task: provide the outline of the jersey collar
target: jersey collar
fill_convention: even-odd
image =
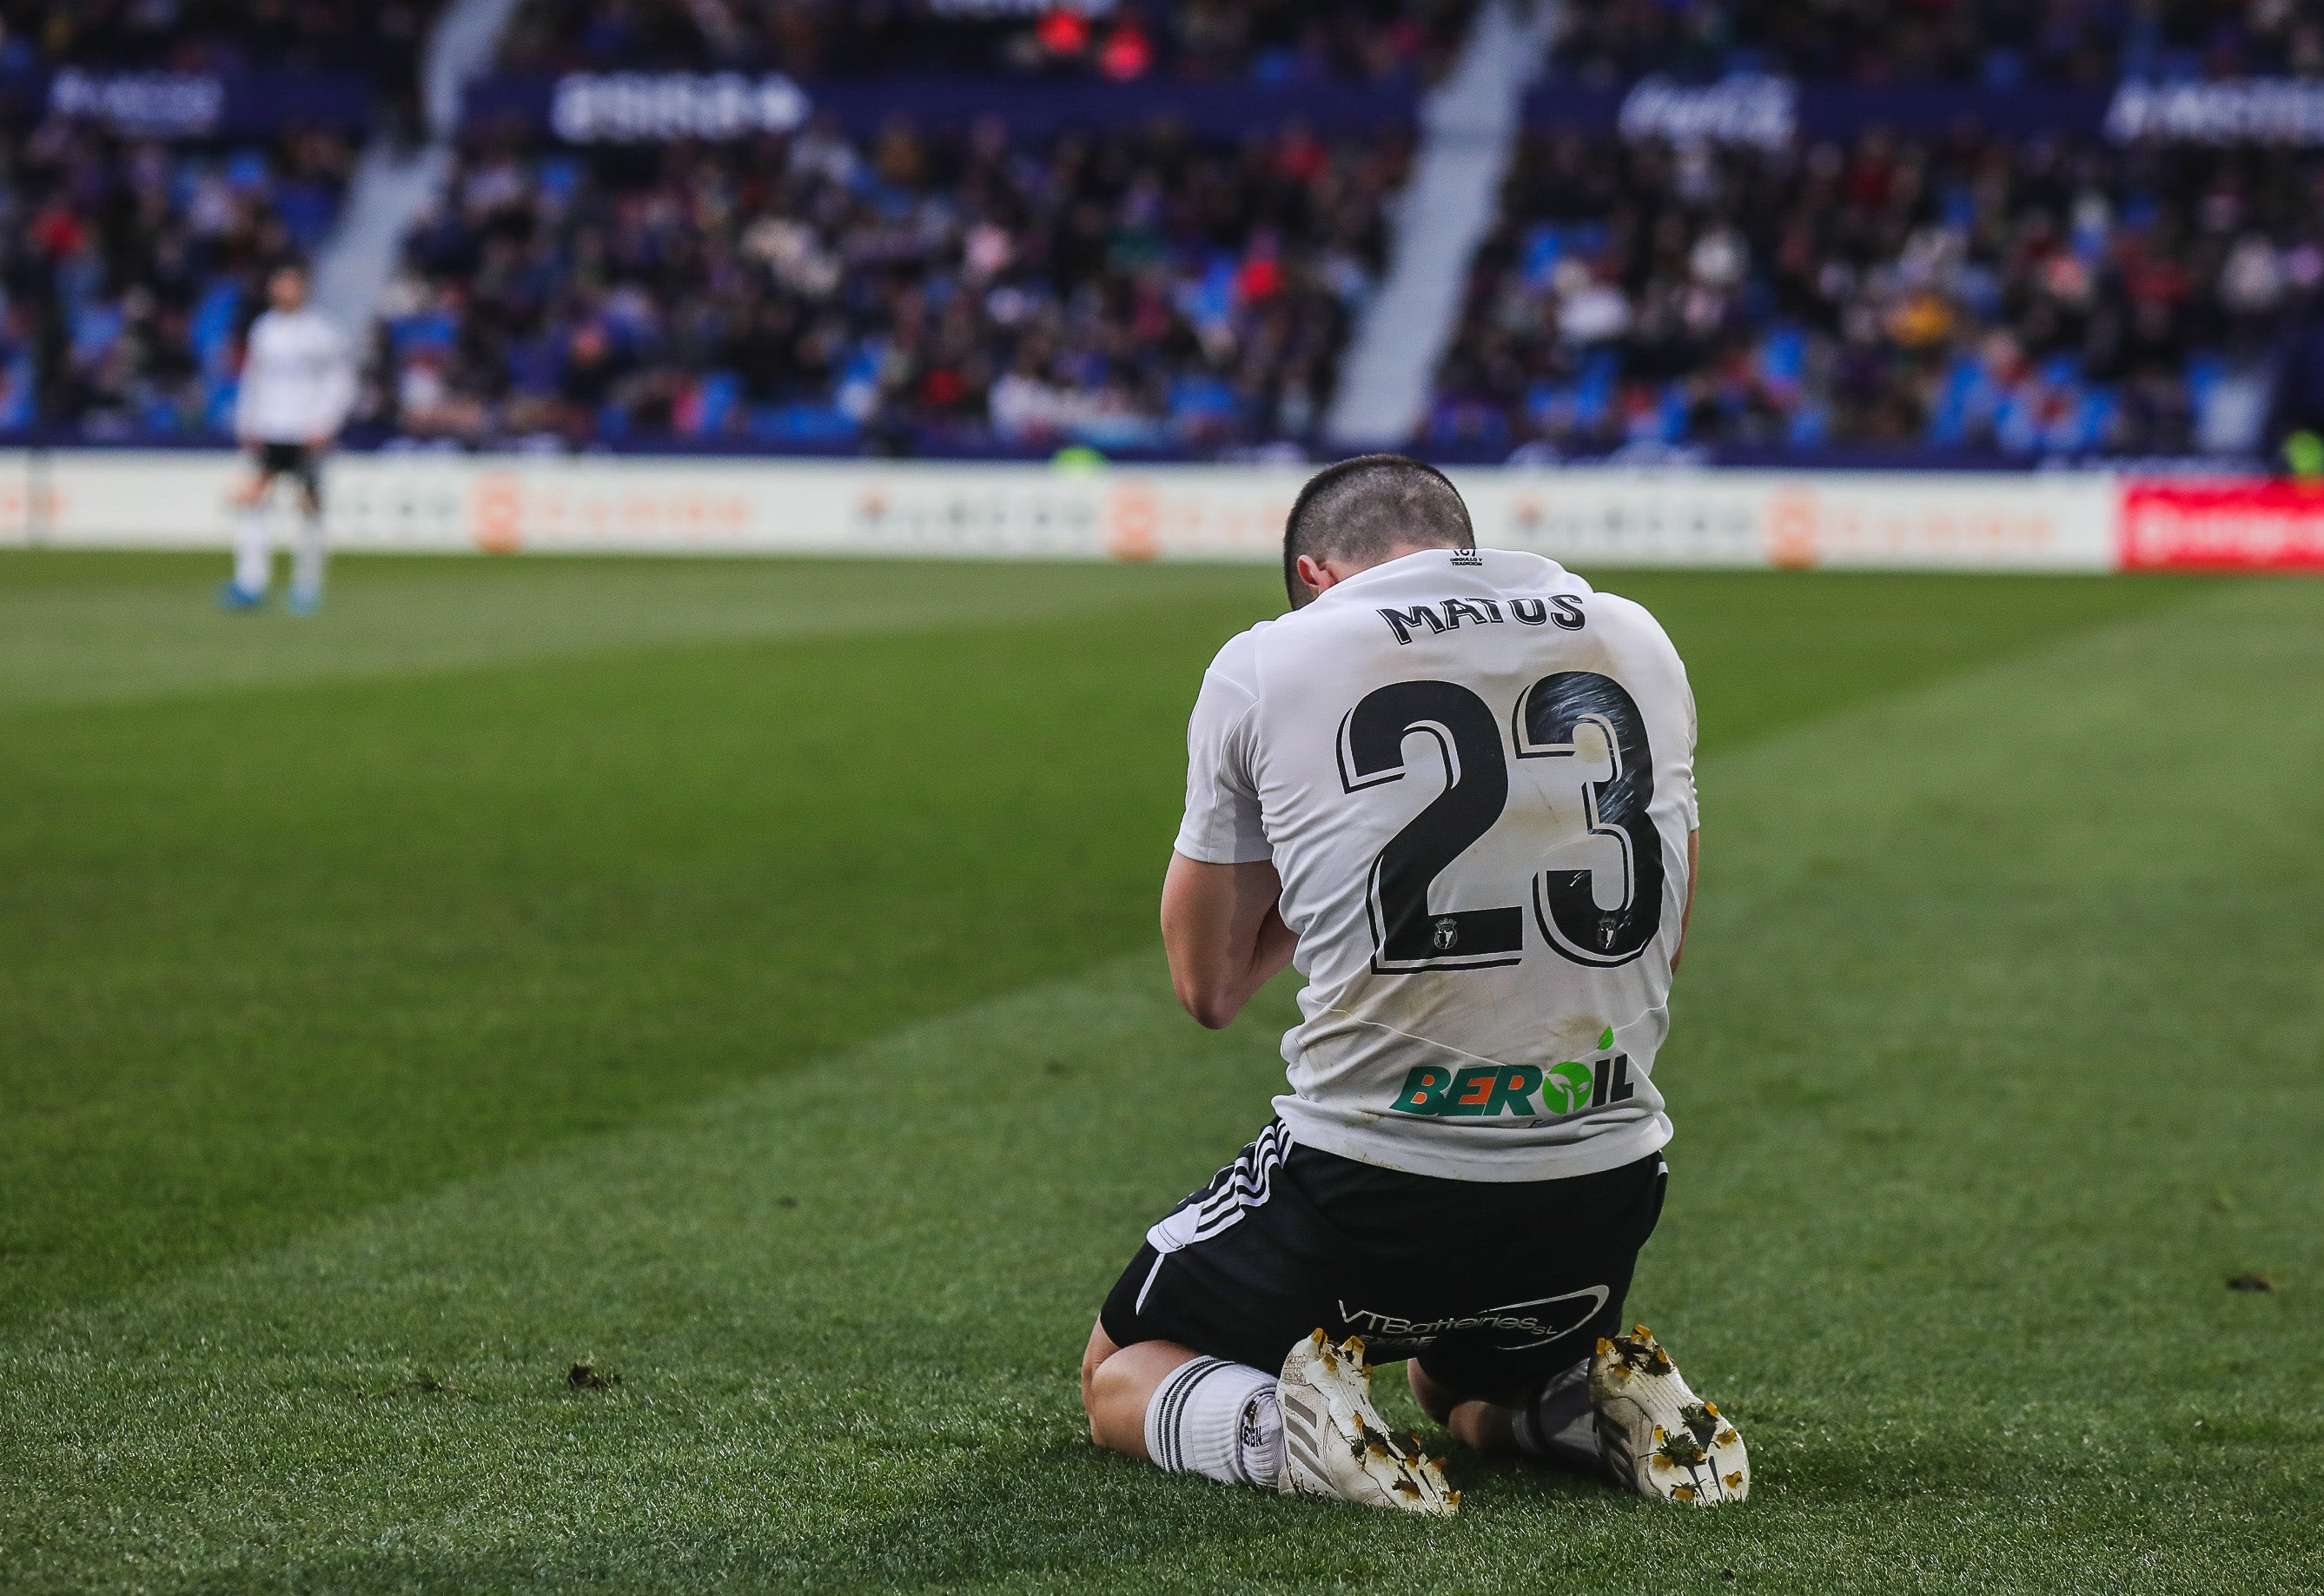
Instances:
[[[1316,597],[1315,604],[1326,603],[1342,595],[1360,603],[1370,592],[1403,583],[1425,578],[1432,587],[1442,587],[1449,582],[1501,590],[1534,591],[1572,590],[1588,591],[1587,586],[1554,561],[1529,552],[1480,548],[1473,551],[1426,549],[1374,566],[1344,579]],[[1456,563],[1452,556],[1474,552],[1476,559]]]

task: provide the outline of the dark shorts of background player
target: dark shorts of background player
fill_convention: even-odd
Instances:
[[[262,483],[286,476],[293,480],[308,501],[319,505],[321,500],[320,454],[307,445],[290,442],[264,441],[259,444],[255,452],[255,466]]]
[[[1207,1186],[1188,1197],[1163,1226],[1197,1234],[1167,1252],[1144,1244],[1107,1297],[1100,1324],[1117,1346],[1159,1339],[1272,1372],[1295,1343],[1320,1327],[1335,1339],[1360,1334],[1375,1362],[1415,1356],[1433,1379],[1465,1396],[1517,1400],[1591,1352],[1599,1337],[1617,1332],[1637,1253],[1658,1222],[1668,1172],[1659,1153],[1601,1173],[1534,1183],[1459,1182],[1388,1170],[1292,1143],[1279,1121]]]

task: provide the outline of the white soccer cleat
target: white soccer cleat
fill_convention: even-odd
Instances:
[[[1736,1428],[1712,1404],[1699,1400],[1647,1328],[1638,1324],[1628,1337],[1600,1340],[1590,1370],[1590,1390],[1606,1462],[1618,1481],[1649,1499],[1707,1507],[1746,1499],[1750,1476],[1745,1447]]]
[[[1448,1489],[1441,1466],[1422,1453],[1414,1435],[1392,1435],[1371,1402],[1362,1341],[1352,1336],[1336,1348],[1320,1328],[1293,1348],[1284,1364],[1277,1391],[1283,1431],[1283,1461],[1277,1487],[1284,1495],[1341,1500],[1447,1518],[1457,1512],[1460,1492]]]

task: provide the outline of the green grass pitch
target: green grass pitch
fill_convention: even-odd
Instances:
[[[215,558],[31,553],[0,556],[0,1590],[517,1590],[2259,1591],[2311,1585],[2324,1548],[2324,584],[2103,579],[1605,573],[1662,614],[1691,663],[1704,727],[1702,890],[1660,1074],[1678,1126],[1670,1204],[1631,1300],[1752,1444],[1751,1502],[1697,1515],[1453,1453],[1464,1514],[1441,1525],[1276,1499],[1097,1454],[1081,1432],[1073,1371],[1097,1302],[1147,1223],[1264,1122],[1289,986],[1215,1036],[1175,1011],[1152,924],[1181,781],[1183,719],[1209,651],[1279,602],[1263,569],[890,564],[346,559],[319,619],[209,613]]]

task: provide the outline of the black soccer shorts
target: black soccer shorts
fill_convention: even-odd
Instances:
[[[1273,1372],[1295,1343],[1320,1327],[1335,1340],[1360,1334],[1375,1362],[1416,1356],[1432,1379],[1465,1396],[1518,1400],[1592,1352],[1598,1337],[1616,1333],[1637,1254],[1659,1219],[1668,1172],[1659,1153],[1605,1172],[1525,1184],[1458,1181],[1392,1171],[1296,1144],[1277,1120],[1213,1180],[1157,1224],[1106,1299],[1100,1324],[1117,1346],[1157,1339]]]
[[[295,481],[309,501],[321,503],[320,459],[318,452],[306,445],[293,442],[265,441],[257,445],[256,466],[262,482],[286,475]]]

